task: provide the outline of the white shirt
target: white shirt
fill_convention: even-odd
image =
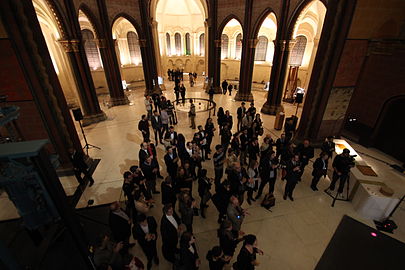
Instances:
[[[188,148],[186,148],[186,150],[191,158],[192,154],[193,156],[193,150]]]
[[[323,165],[323,170],[327,169],[326,168],[326,165],[325,160],[322,159]]]
[[[129,217],[128,216],[123,210],[119,209],[118,209],[114,211],[113,210],[113,214],[114,214],[121,217],[122,218],[128,221],[129,221]]]
[[[173,216],[173,215],[170,216],[166,215],[167,218],[176,229],[178,229],[178,224],[174,217]]]

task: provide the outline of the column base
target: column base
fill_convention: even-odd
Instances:
[[[125,94],[124,97],[117,98],[111,97],[110,100],[110,107],[116,106],[125,105],[129,104],[129,100],[127,96]]]
[[[272,115],[276,115],[279,112],[284,112],[284,108],[281,104],[279,105],[270,105],[270,104],[266,102],[263,106],[261,110],[261,113]]]
[[[83,117],[82,124],[84,126],[86,126],[103,121],[107,119],[107,117],[106,115],[102,110],[101,113],[96,114],[92,115],[86,115]]]
[[[241,93],[239,90],[235,96],[235,101],[246,101],[253,102],[254,100],[252,93]]]

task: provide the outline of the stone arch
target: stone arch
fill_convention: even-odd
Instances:
[[[236,15],[232,14],[230,14],[225,18],[219,26],[218,29],[217,34],[217,38],[215,39],[220,39],[223,31],[225,27],[228,23],[230,21],[233,19],[237,20],[243,29],[243,25],[241,21]]]
[[[255,23],[253,27],[253,31],[251,31],[251,39],[256,39],[258,35],[260,29],[262,25],[265,20],[269,15],[273,14],[276,20],[276,25],[278,28],[279,22],[279,20],[274,11],[270,8],[266,8],[259,16]]]
[[[139,39],[143,39],[144,38],[144,34],[141,27],[136,21],[133,17],[123,12],[121,12],[114,16],[110,26],[111,30],[113,28],[114,24],[119,18],[123,18],[129,21],[135,29]]]
[[[78,16],[80,11],[86,16],[92,26],[95,33],[95,38],[99,39],[100,38],[103,36],[100,31],[101,27],[99,24],[97,19],[90,9],[85,3],[81,3],[78,9]]]

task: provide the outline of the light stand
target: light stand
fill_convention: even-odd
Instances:
[[[87,157],[88,155],[88,150],[91,148],[95,148],[101,150],[101,148],[99,147],[88,143],[87,138],[86,138],[84,130],[80,119],[79,122],[78,120],[80,126],[83,137],[85,142],[85,146],[82,148],[86,150]]]

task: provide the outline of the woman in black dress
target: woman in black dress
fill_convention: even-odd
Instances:
[[[249,234],[244,237],[244,242],[236,261],[233,265],[233,269],[236,270],[254,270],[257,265],[259,264],[257,260],[256,259],[256,254],[258,254],[263,255],[263,251],[257,248],[257,239],[255,235]]]
[[[211,154],[211,145],[214,134],[215,129],[212,118],[208,118],[205,125],[204,129],[206,133],[206,145],[207,153],[210,154]]]

